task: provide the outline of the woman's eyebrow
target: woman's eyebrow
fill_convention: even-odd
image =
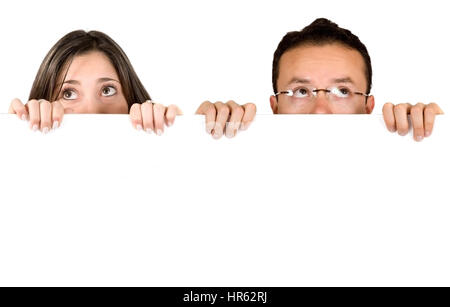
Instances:
[[[96,81],[99,83],[113,81],[119,83],[120,83],[119,81],[111,78],[105,77],[101,78],[100,78]]]
[[[61,83],[58,83],[57,86],[59,86],[66,83],[76,85],[80,85],[80,82],[76,80],[67,80]]]

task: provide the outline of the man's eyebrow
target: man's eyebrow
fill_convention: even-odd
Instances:
[[[288,84],[291,85],[289,84],[298,83],[309,84],[312,82],[308,79],[302,78],[293,77],[295,78],[292,78]]]
[[[347,77],[343,78],[337,78],[332,80],[333,83],[348,83],[355,84],[355,82],[350,77]]]

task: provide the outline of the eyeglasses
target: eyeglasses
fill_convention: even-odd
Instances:
[[[299,102],[310,102],[317,97],[318,93],[322,91],[325,92],[329,100],[333,102],[340,102],[345,103],[352,102],[356,101],[357,97],[364,96],[367,103],[367,98],[371,95],[360,92],[353,91],[346,87],[334,87],[327,89],[320,89],[304,87],[301,87],[291,90],[282,91],[275,94],[276,97],[282,94],[286,95],[294,99]]]

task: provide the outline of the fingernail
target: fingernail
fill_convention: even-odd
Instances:
[[[163,130],[158,129],[157,131],[157,135],[160,136],[161,136],[163,132],[161,131]]]
[[[212,130],[213,130],[215,126],[215,122],[210,122],[206,124],[206,131],[208,134],[212,134]]]
[[[214,139],[219,139],[221,137],[219,133],[214,133],[213,136]]]
[[[148,134],[151,134],[152,133],[152,129],[148,128],[145,130]]]
[[[24,113],[21,117],[21,120],[25,121],[27,118],[27,117]]]
[[[143,129],[141,125],[138,124],[136,127],[137,130],[140,131]]]
[[[42,131],[44,133],[42,134],[47,134],[49,132],[49,128],[48,127],[44,127]]]
[[[431,132],[429,131],[425,131],[425,137],[429,137],[431,134]]]
[[[173,123],[169,121],[167,124],[168,128],[169,127],[173,125]]]
[[[421,136],[417,136],[416,138],[418,142],[422,141],[423,140],[423,136],[419,135]]]
[[[53,129],[57,129],[59,126],[59,122],[58,121],[54,121],[52,128]]]
[[[240,128],[241,131],[247,130],[248,126],[247,124],[243,123],[241,123]]]
[[[227,131],[226,134],[227,139],[228,138],[232,138],[234,135],[233,131]]]
[[[32,126],[32,130],[35,131],[39,130],[38,129],[38,124],[37,126],[36,124]]]

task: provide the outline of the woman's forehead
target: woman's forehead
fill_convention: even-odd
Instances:
[[[69,66],[66,75],[65,80],[77,80],[81,83],[82,81],[97,80],[101,78],[105,78],[118,79],[118,75],[115,69],[110,60],[103,52],[97,51],[93,51],[88,53],[80,55],[75,56]]]

